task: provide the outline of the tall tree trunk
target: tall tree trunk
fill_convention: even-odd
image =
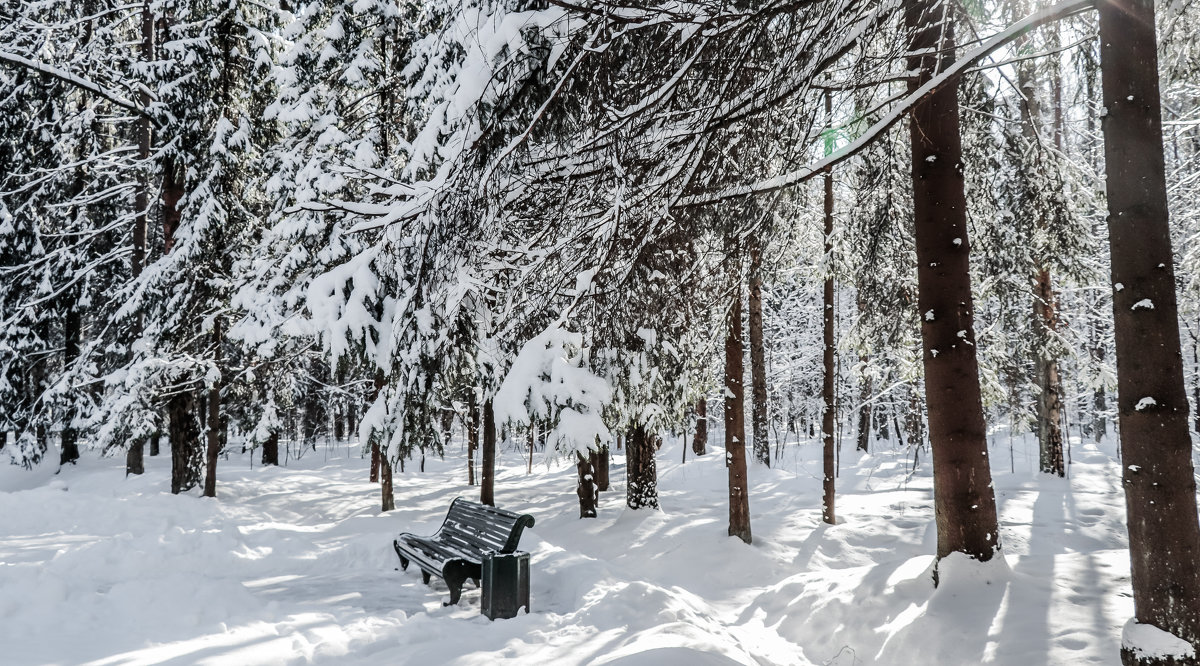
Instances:
[[[984,562],[999,553],[998,522],[989,464],[973,327],[973,306],[969,270],[969,251],[956,84],[945,84],[913,109],[910,127],[916,253],[926,395],[934,469],[935,511],[938,537],[937,558],[960,552]],[[910,35],[908,70],[919,74],[908,83],[910,91],[923,85],[955,57],[953,26],[946,0],[906,0],[905,19]]]
[[[596,454],[596,461],[593,466],[596,474],[597,490],[600,492],[608,491],[610,487],[609,470],[609,463],[610,459],[609,446],[606,444],[601,446]]]
[[[918,448],[923,445],[925,435],[920,392],[910,384],[907,389],[909,400],[909,407],[905,417],[905,429],[908,439],[908,446]]]
[[[320,406],[318,402],[319,397],[318,390],[311,385],[304,394],[301,423],[304,445],[316,451],[316,438],[318,430]]]
[[[142,171],[135,197],[136,214],[132,236],[133,250],[131,262],[131,275],[135,281],[140,275],[146,262],[147,215],[149,204],[150,188],[148,168],[152,137],[149,118],[142,114],[137,121],[138,143],[138,157],[142,164]],[[145,1],[142,8],[142,37],[140,59],[145,63],[154,59],[154,22],[149,0]],[[129,442],[126,458],[126,474],[142,474],[144,470],[144,442],[139,438]],[[144,87],[140,94],[140,100],[144,109],[150,105],[150,91]],[[136,322],[137,330],[133,337],[141,336],[142,316],[139,312]],[[168,212],[164,206],[164,216]]]
[[[1064,476],[1061,394],[1057,361],[1050,353],[1050,345],[1056,326],[1056,302],[1050,273],[1045,257],[1037,257],[1034,279],[1034,314],[1032,324],[1034,328],[1036,381],[1039,387],[1036,415],[1039,444],[1039,467],[1042,472]],[[1041,112],[1033,61],[1019,63],[1017,70],[1017,84],[1022,96],[1022,135],[1030,149],[1038,144]],[[1045,186],[1032,174],[1026,174],[1026,187],[1035,188]],[[1043,217],[1035,221],[1039,229],[1046,229],[1048,221]],[[1022,3],[1019,13],[1023,15],[1028,12]],[[1018,44],[1028,44],[1027,36],[1021,39]]]
[[[494,494],[494,486],[496,443],[496,430],[495,417],[492,399],[488,398],[484,403],[483,410],[483,434],[480,491],[481,503],[495,507]]]
[[[632,509],[649,508],[659,509],[657,487],[656,461],[653,435],[648,433],[642,424],[630,430],[626,444],[626,474],[627,506]]]
[[[707,403],[707,396],[702,396],[697,400],[696,407],[695,433],[693,438],[692,449],[693,453],[698,456],[705,455],[708,438]]]
[[[599,444],[599,439],[597,436],[597,448],[593,449],[589,449],[588,455],[589,463],[591,467],[594,482],[595,482],[597,495],[602,490],[608,489],[600,487],[600,481],[601,449],[604,449]],[[607,464],[606,458],[604,463]]]
[[[79,357],[82,322],[82,315],[79,303],[79,291],[77,287],[69,290],[64,319],[64,366],[68,367]],[[74,426],[75,410],[73,406],[65,413],[61,433],[61,446],[60,465],[76,462],[80,456],[78,444],[78,434]]]
[[[157,430],[151,435],[150,439],[149,456],[154,457],[160,455],[160,449],[161,433]]]
[[[1041,472],[1065,477],[1063,435],[1061,427],[1062,417],[1061,385],[1057,361],[1044,349],[1039,349],[1036,366],[1040,391],[1038,401],[1039,464]],[[1036,277],[1035,318],[1045,331],[1039,331],[1038,337],[1046,342],[1056,329],[1055,296],[1052,289],[1049,271],[1041,268]]]
[[[467,415],[467,427],[468,477],[468,485],[473,487],[476,483],[475,464],[475,452],[479,445],[479,410],[477,405],[472,398]]]
[[[747,468],[745,444],[744,384],[741,281],[738,275],[738,250],[734,249],[727,260],[731,269],[732,301],[727,320],[726,329],[724,382],[725,386],[724,413],[726,460],[728,479],[729,519],[728,534],[739,538],[748,544],[752,542],[748,495]]]
[[[1107,408],[1106,392],[1104,386],[1100,383],[1093,392],[1093,429],[1094,441],[1098,444],[1107,434],[1107,421],[1105,415]],[[1091,347],[1092,356],[1097,366],[1101,366],[1107,357],[1103,337],[1098,330],[1098,324],[1093,323],[1092,327],[1093,343]]]
[[[167,404],[172,461],[171,492],[175,494],[189,490],[200,482],[200,472],[203,456],[199,440],[199,431],[194,414],[194,397],[192,392],[185,390],[172,396]]]
[[[1152,0],[1111,0],[1099,3],[1103,103],[1108,112],[1103,121],[1106,167],[1121,445],[1136,619],[1181,637],[1200,652],[1200,529],[1181,353],[1166,190],[1155,31],[1155,12]],[[1122,649],[1123,663],[1177,663],[1148,659],[1138,661],[1130,650]]]
[[[527,474],[531,474],[533,461],[535,441],[536,436],[535,431],[536,425],[536,421],[532,416],[527,430],[528,446]]]
[[[207,470],[204,486],[203,495],[207,497],[216,497],[216,471],[218,459],[221,448],[221,434],[222,428],[220,408],[221,400],[221,383],[219,378],[214,380],[208,391],[207,446]],[[214,318],[212,336],[215,348],[214,355],[214,361],[219,370],[221,363],[221,349],[222,339],[221,320],[219,316]]]
[[[133,249],[131,272],[134,279],[140,276],[146,261],[147,224],[150,195],[149,162],[152,138],[152,127],[148,116],[142,114],[136,122],[138,141],[138,158],[142,165],[142,171],[135,197],[136,214],[132,237]],[[150,0],[146,0],[142,5],[140,59],[144,63],[154,60],[154,22]],[[152,102],[149,87],[143,87],[138,95],[142,108],[148,108]]]
[[[443,444],[443,448],[449,446],[452,438],[452,431],[454,419],[456,413],[450,409],[443,409],[441,413],[441,432]]]
[[[597,517],[598,490],[595,480],[595,471],[593,461],[595,453],[590,451],[587,457],[577,451],[577,491],[580,507],[580,518],[593,518]]]
[[[381,511],[387,512],[395,509],[395,502],[393,490],[393,468],[391,463],[386,457],[381,460]]]
[[[769,467],[771,462],[771,454],[768,436],[768,406],[762,302],[762,264],[760,243],[754,238],[749,248],[749,256],[750,260],[748,278],[749,287],[748,306],[748,316],[752,385],[752,414],[751,412],[754,457],[760,463]]]
[[[272,429],[263,445],[262,449],[261,462],[263,466],[270,465],[278,466],[279,462],[278,457],[279,431]]]
[[[872,391],[872,381],[870,376],[863,372],[860,377],[860,390],[859,397],[860,403],[858,411],[857,438],[856,449],[865,452],[869,451],[872,415],[872,410],[870,402]],[[830,341],[832,342],[833,334],[832,317],[829,317]],[[864,367],[868,360],[868,356],[861,356],[860,360]]]
[[[888,409],[886,404],[879,404],[873,411],[873,416],[876,426],[876,435],[878,440],[883,441],[890,441],[890,435],[888,421]]]
[[[380,471],[382,456],[379,442],[377,437],[373,433],[370,437],[371,445],[371,457],[369,475],[369,481],[373,483],[380,483]],[[373,382],[373,386],[370,401],[372,404],[377,398],[384,385],[384,379],[382,371],[376,370]]]
[[[168,404],[171,435],[172,461],[172,493],[178,493],[187,490],[200,483],[200,472],[203,462],[203,451],[200,445],[195,410],[195,397],[190,390],[172,396]],[[169,254],[174,245],[176,231],[180,225],[181,215],[178,205],[183,195],[183,183],[181,175],[176,172],[176,161],[168,156],[163,163],[162,210],[164,235],[163,254]],[[142,444],[139,440],[136,444],[138,450],[136,455],[140,465],[142,458]]]
[[[139,475],[144,473],[144,441],[139,438],[135,438],[129,442],[129,447],[126,453],[126,475],[135,474]]]
[[[183,189],[182,174],[177,174],[177,167],[174,158],[168,156],[164,161],[163,170],[162,212],[164,239],[163,254],[169,254],[175,243],[175,233],[181,223],[181,214],[178,208],[178,204],[183,195]]]
[[[822,428],[823,454],[823,484],[822,521],[828,524],[836,524],[835,498],[836,458],[836,447],[835,432],[837,416],[835,402],[835,382],[836,376],[835,353],[835,308],[833,279],[830,268],[823,284],[823,347]],[[824,246],[825,262],[831,262],[832,256],[833,213],[834,207],[832,169],[827,169],[824,175]],[[825,98],[826,115],[832,126],[832,110],[831,95],[828,91]]]

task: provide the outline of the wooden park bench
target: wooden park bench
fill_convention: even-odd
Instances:
[[[434,535],[424,537],[402,532],[394,542],[394,548],[400,559],[402,569],[406,570],[410,562],[416,563],[422,571],[423,582],[428,584],[432,574],[441,577],[450,589],[450,605],[458,604],[462,586],[467,579],[472,579],[478,587],[482,573],[482,562],[489,553],[508,554],[516,551],[523,529],[534,525],[533,517],[469,501],[459,497],[453,501],[442,525]]]

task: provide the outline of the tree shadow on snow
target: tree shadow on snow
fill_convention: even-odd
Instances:
[[[939,563],[940,586],[933,589],[923,610],[915,615],[909,623],[893,628],[874,660],[880,664],[923,663],[942,664],[981,664],[991,661],[992,627],[1011,589],[1011,573],[1003,559],[983,564],[969,560],[965,556],[953,555]]]
[[[1055,556],[1063,552],[1064,514],[1064,494],[1070,491],[1066,481],[1047,477],[1041,479],[1032,511],[1032,522],[1027,554],[1018,559],[1014,567],[1013,592],[1000,621],[1001,630],[997,639],[1001,649],[1007,656],[1028,658],[1035,662],[1046,657],[1050,650],[1049,618],[1055,577]]]

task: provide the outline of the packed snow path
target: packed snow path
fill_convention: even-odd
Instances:
[[[477,493],[465,484],[462,456],[427,463],[428,473],[396,473],[396,511],[380,515],[377,486],[366,481],[367,463],[343,447],[313,451],[281,468],[251,467],[248,455],[221,461],[218,500],[168,494],[168,457],[147,458],[147,474],[125,480],[122,460],[90,457],[54,476],[52,464],[31,472],[0,468],[0,659],[6,664],[493,664],[1006,664],[1117,664],[1121,627],[1132,613],[1118,466],[1110,449],[1076,441],[1069,480],[1037,476],[1035,444],[1018,439],[1014,474],[1003,435],[992,454],[1007,565],[965,566],[935,592],[928,576],[935,542],[929,464],[909,474],[910,459],[881,442],[877,454],[842,460],[837,527],[820,525],[819,447],[791,447],[781,470],[750,466],[753,546],[727,536],[726,472],[720,447],[680,465],[679,437],[664,445],[658,459],[662,512],[624,509],[622,457],[614,456],[612,491],[602,494],[598,520],[579,520],[572,465],[542,462],[527,476],[524,461],[513,451],[501,454],[496,490],[497,504],[534,515],[538,524],[521,539],[531,556],[533,613],[491,623],[479,615],[479,591],[469,584],[458,607],[442,607],[445,585],[425,586],[416,572],[401,572],[390,544],[397,532],[432,533],[453,497]]]

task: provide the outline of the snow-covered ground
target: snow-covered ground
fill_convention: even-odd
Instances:
[[[599,519],[579,520],[572,465],[542,461],[529,476],[517,452],[502,453],[496,489],[498,505],[534,515],[538,523],[521,541],[532,554],[532,614],[491,622],[479,615],[479,592],[469,584],[458,607],[444,607],[445,585],[424,586],[417,571],[401,572],[390,542],[397,531],[434,532],[454,496],[476,494],[466,483],[464,455],[429,461],[426,473],[396,473],[396,511],[380,514],[377,486],[367,481],[367,464],[344,447],[320,449],[279,468],[264,468],[237,454],[221,463],[218,500],[168,494],[168,457],[147,458],[147,474],[125,480],[122,460],[89,456],[55,476],[53,464],[34,471],[0,468],[0,663],[11,664],[487,664],[913,664],[1117,664],[1121,627],[1132,613],[1120,477],[1112,445],[1073,441],[1070,479],[1035,475],[1033,443],[1018,438],[1013,462],[1003,434],[992,451],[1006,562],[981,567],[951,560],[943,564],[943,584],[934,591],[930,575],[935,536],[928,462],[912,473],[910,458],[879,442],[875,453],[860,457],[843,448],[837,526],[820,525],[820,449],[791,446],[778,470],[750,466],[753,546],[727,536],[726,472],[720,447],[680,464],[680,438],[671,438],[658,454],[662,511],[627,511],[623,502],[623,457],[614,456],[612,491],[602,494]]]

